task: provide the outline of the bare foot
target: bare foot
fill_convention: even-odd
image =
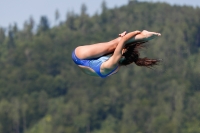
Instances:
[[[154,32],[150,32],[146,30],[144,30],[139,34],[138,34],[134,37],[130,39],[127,41],[126,40],[126,44],[135,42],[140,41],[148,41],[153,39],[154,38],[158,36],[162,36],[160,35],[162,34]]]
[[[147,31],[148,30],[144,30],[140,33],[144,35],[145,40],[150,40],[158,36],[161,36],[161,34],[159,33]]]

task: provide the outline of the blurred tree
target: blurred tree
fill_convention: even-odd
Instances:
[[[7,45],[8,49],[13,49],[15,46],[15,39],[14,38],[15,36],[12,25],[9,26],[8,35],[8,40]]]
[[[101,5],[102,13],[106,12],[108,10],[106,1],[103,1]]]
[[[31,16],[28,21],[25,21],[22,33],[21,34],[21,38],[28,40],[31,40],[34,32],[35,21],[34,20]]]
[[[20,133],[20,116],[21,118],[20,113],[20,104],[18,99],[17,98],[13,98],[12,103],[12,107],[10,113],[10,117],[12,120],[13,132],[16,133]]]
[[[69,28],[69,29],[73,31],[74,30],[76,30],[75,26],[74,23],[75,25],[75,20],[76,16],[74,12],[72,11],[73,12],[68,12],[67,14],[67,18],[66,23]]]
[[[39,34],[40,32],[44,32],[48,30],[49,30],[50,26],[48,18],[46,16],[42,16],[40,19],[40,22],[38,26],[38,30]]]
[[[1,129],[2,133],[9,133],[13,132],[13,128],[12,125],[13,127],[13,122],[11,118],[10,118],[12,107],[11,103],[4,99],[5,100],[1,100],[0,105],[0,117]]]
[[[55,22],[57,26],[58,21],[60,18],[60,13],[58,9],[55,11]]]
[[[5,29],[0,27],[0,45],[3,43],[6,37],[5,34]]]
[[[17,40],[17,35],[19,31],[18,27],[16,23],[14,23],[13,30],[14,35]]]
[[[23,129],[23,132],[26,132],[27,128],[27,116],[28,104],[27,103],[28,99],[28,95],[26,94],[25,94],[22,99],[21,104],[21,110],[20,108],[21,112],[22,119],[21,117],[22,121],[22,123],[23,127],[22,125]]]
[[[87,11],[87,6],[84,4],[82,4],[81,7],[81,16],[84,15],[88,14],[86,13]]]

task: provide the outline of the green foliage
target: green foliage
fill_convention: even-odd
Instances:
[[[82,4],[80,16],[72,12],[68,12],[66,21],[61,23],[51,28],[47,17],[42,16],[36,32],[34,31],[35,23],[32,18],[25,22],[22,30],[18,29],[16,24],[9,27],[7,35],[4,28],[0,28],[0,115],[0,132],[5,133],[88,133],[192,133],[196,133],[200,132],[200,85],[199,81],[200,75],[200,48],[200,9],[187,6],[171,6],[165,3],[155,3],[139,2],[112,9],[107,8],[106,2],[102,2],[102,13],[90,17],[87,13],[87,7]],[[125,30],[130,31],[143,29],[154,31],[161,32],[162,36],[147,43],[148,49],[141,50],[141,56],[163,59],[165,61],[153,70],[147,68],[139,67],[133,64],[125,67],[118,73],[105,79],[93,77],[83,74],[73,62],[70,55],[76,46],[108,41],[116,37]],[[59,19],[59,12],[56,10],[55,17],[56,24]]]

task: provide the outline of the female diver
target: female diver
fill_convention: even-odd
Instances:
[[[162,35],[159,33],[146,31],[146,30],[141,31],[135,31],[128,33],[124,32],[120,34],[119,33],[119,37],[115,39],[108,42],[98,43],[96,44],[80,46],[76,48],[75,49],[72,54],[72,58],[74,62],[78,65],[83,72],[89,75],[94,76],[99,76],[103,78],[107,77],[117,72],[121,66],[129,65],[130,64],[134,62],[136,65],[150,67],[156,65],[161,60],[144,58],[139,58],[139,54],[138,49],[142,48],[144,43],[156,37]]]

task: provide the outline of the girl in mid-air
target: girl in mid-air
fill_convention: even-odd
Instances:
[[[99,76],[103,78],[107,77],[117,72],[121,67],[122,66],[128,65],[134,62],[136,65],[141,66],[151,67],[158,64],[157,63],[161,60],[144,58],[139,58],[139,54],[138,49],[142,48],[144,43],[156,37],[161,35],[160,33],[145,31],[147,30],[142,30],[144,31],[135,31],[128,33],[124,32],[120,34],[119,33],[119,37],[115,39],[108,42],[99,43],[95,44],[80,46],[76,48],[75,49],[72,54],[72,58],[73,60],[83,72],[89,75],[94,76]]]

